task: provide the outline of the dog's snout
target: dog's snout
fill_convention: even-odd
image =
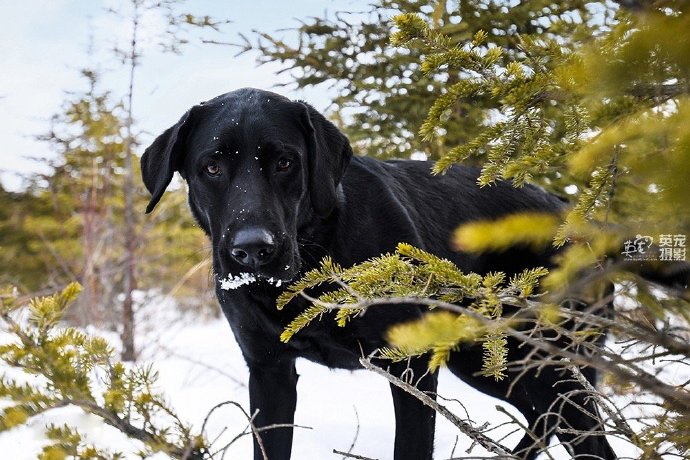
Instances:
[[[249,228],[238,231],[233,240],[231,254],[234,259],[241,264],[255,269],[271,261],[276,250],[274,236],[267,230],[260,228]]]

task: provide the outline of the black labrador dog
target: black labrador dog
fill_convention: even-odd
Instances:
[[[427,307],[409,305],[373,308],[341,329],[332,321],[315,322],[284,344],[278,339],[284,327],[308,305],[304,299],[297,299],[279,312],[274,304],[283,284],[297,279],[326,255],[345,267],[394,250],[398,242],[406,242],[455,262],[463,271],[516,273],[528,267],[548,265],[551,254],[516,249],[500,254],[472,255],[451,250],[448,237],[460,223],[530,210],[556,212],[563,208],[563,201],[532,185],[517,189],[504,181],[483,189],[476,185],[477,169],[456,166],[443,176],[431,176],[429,163],[418,161],[383,161],[354,156],[347,138],[310,105],[257,89],[239,89],[193,107],[154,141],[141,158],[143,180],[152,197],[146,212],[153,210],[177,170],[187,182],[191,212],[212,242],[217,297],[243,353],[250,372],[249,385],[251,412],[259,410],[255,425],[292,424],[297,398],[295,360],[300,357],[334,368],[359,369],[359,358],[385,345],[384,333],[391,325],[423,316]],[[499,381],[477,375],[482,365],[482,347],[469,344],[451,357],[447,367],[455,374],[483,392],[508,401],[523,413],[532,429],[545,443],[558,427],[570,429],[557,434],[562,442],[569,443],[577,458],[616,458],[603,435],[578,436],[569,433],[601,430],[600,424],[590,415],[598,412],[578,383],[550,368],[525,374],[509,392],[510,378]],[[399,388],[391,386],[396,422],[394,458],[416,460],[432,459],[435,413]],[[260,434],[269,460],[290,459],[293,429],[272,429]],[[415,372],[419,390],[436,392],[437,374],[426,373],[426,358],[389,366],[392,373]],[[540,450],[532,437],[526,435],[514,450],[520,457],[534,459]],[[530,350],[510,342],[510,359],[520,359]],[[255,441],[254,459],[263,458]],[[594,370],[585,369],[586,375],[594,382]]]

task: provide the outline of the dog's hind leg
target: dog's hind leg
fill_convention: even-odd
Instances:
[[[403,389],[391,383],[391,390],[395,412],[396,425],[394,453],[394,460],[431,460],[433,456],[433,450],[435,426],[435,411]],[[390,373],[415,387],[429,396],[435,398],[437,386],[437,373],[430,372],[427,367],[427,360],[423,358],[417,358],[406,362],[396,363],[390,366]]]
[[[516,446],[512,449],[512,453],[520,459],[533,460],[548,447],[549,441],[555,430],[554,419],[549,417],[548,414],[541,414],[534,409],[529,403],[523,400],[518,402],[514,399],[508,401],[518,409],[523,415],[527,422],[526,427],[528,430]]]
[[[503,398],[520,410],[527,419],[532,431],[526,435],[514,449],[514,453],[521,458],[532,459],[548,444],[548,438],[555,434],[562,445],[566,448],[575,459],[590,460],[613,460],[617,458],[606,439],[602,420],[592,394],[566,370],[552,367],[544,367],[537,373],[532,371],[523,376],[515,386],[509,398]],[[594,381],[595,373],[593,369],[584,369],[583,372],[589,381]],[[542,440],[540,448],[534,441],[535,437]]]
[[[525,417],[529,431],[513,450],[514,454],[520,458],[528,460],[533,460],[548,444],[549,437],[553,434],[554,426],[549,424],[549,419],[542,417],[540,412],[536,410],[527,389],[523,386],[524,376],[511,387],[511,383],[515,377],[513,373],[507,378],[497,381],[492,378],[479,375],[482,368],[482,348],[475,346],[463,346],[459,352],[452,354],[447,364],[450,371],[471,386],[481,392],[488,395],[507,402],[512,405]]]
[[[548,414],[547,420],[554,419],[557,426],[555,433],[559,440],[572,454],[574,458],[585,460],[613,460],[617,458],[605,437],[603,423],[594,399],[588,390],[575,380],[567,380],[565,376],[559,376],[555,369],[544,369],[545,374],[554,374],[550,380],[548,375],[543,376],[553,384],[541,387],[547,392],[539,398],[535,398],[535,406],[545,414]]]

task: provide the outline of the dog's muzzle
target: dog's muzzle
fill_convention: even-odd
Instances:
[[[257,227],[250,227],[238,231],[233,238],[230,254],[234,260],[243,266],[251,269],[257,271],[262,267],[272,262],[277,253],[275,239],[274,235],[266,229]]]

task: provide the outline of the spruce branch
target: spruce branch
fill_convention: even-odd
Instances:
[[[519,315],[506,319],[492,320],[472,309],[464,306],[428,298],[412,297],[391,297],[387,298],[368,299],[352,306],[335,304],[322,306],[330,309],[347,308],[370,308],[376,306],[411,304],[425,305],[431,308],[445,310],[466,316],[484,325],[495,326],[497,322],[503,322],[503,331],[509,336],[549,355],[564,358],[580,366],[590,366],[614,375],[622,381],[634,382],[642,388],[671,402],[681,411],[690,411],[690,396],[687,392],[672,385],[667,384],[657,377],[638,367],[633,367],[629,361],[614,353],[608,353],[597,347],[599,355],[578,353],[554,344],[550,341],[542,340],[533,335],[533,331],[525,331],[518,329],[515,325],[523,324]],[[532,322],[536,315],[532,312],[528,312],[523,320]],[[553,324],[548,326],[553,329]]]
[[[298,332],[329,312],[334,311],[337,325],[344,328],[349,321],[366,311],[371,300],[388,297],[401,298],[436,298],[451,303],[470,299],[470,307],[477,313],[491,319],[499,319],[502,314],[502,305],[509,304],[522,308],[532,303],[527,294],[533,292],[540,278],[548,272],[542,268],[528,270],[506,283],[504,274],[491,272],[483,277],[473,273],[463,273],[453,263],[407,244],[401,242],[394,253],[382,256],[346,269],[334,265],[330,259],[325,259],[320,267],[311,271],[301,280],[289,287],[278,302],[280,308],[299,294],[312,304],[298,315],[285,329],[281,335],[281,340],[286,343]],[[405,356],[418,356],[430,352],[430,366],[434,369],[445,363],[454,349],[462,341],[480,340],[485,350],[484,373],[498,379],[503,378],[507,354],[507,343],[502,329],[479,324],[469,316],[427,315],[419,324],[400,325],[390,330],[389,335],[396,347],[382,349],[382,356],[399,361]],[[321,284],[332,284],[340,287],[315,297],[306,292]]]
[[[0,414],[0,429],[7,429],[26,422],[29,418],[59,407],[73,406],[94,415],[131,438],[142,442],[149,452],[163,452],[175,459],[203,459],[208,455],[203,434],[197,434],[181,420],[160,395],[153,391],[156,374],[150,366],[136,366],[128,368],[113,359],[114,350],[102,338],[90,336],[73,328],[62,328],[59,323],[65,310],[78,294],[81,287],[74,282],[58,293],[51,296],[31,299],[28,304],[28,317],[25,323],[14,319],[13,314],[21,314],[26,307],[16,303],[16,298],[3,298],[0,315],[8,329],[19,341],[0,346],[0,360],[17,369],[44,378],[36,383],[20,385],[6,378],[0,383],[0,396],[18,403]],[[83,445],[81,434],[67,426],[62,428],[48,427],[47,436],[56,442],[46,448],[43,455],[52,455],[62,449],[92,455],[100,455],[94,446]],[[105,377],[99,386],[92,380],[100,375]],[[94,390],[105,385],[101,393]]]

